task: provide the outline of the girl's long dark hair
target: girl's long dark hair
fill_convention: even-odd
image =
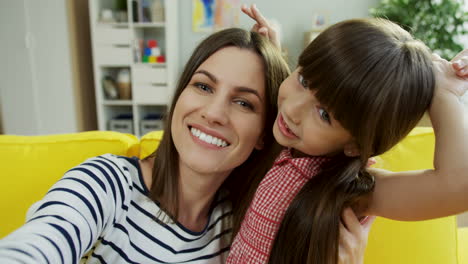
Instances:
[[[366,172],[365,166],[370,157],[384,153],[405,137],[421,118],[429,106],[433,95],[435,83],[429,51],[424,44],[412,38],[410,34],[391,22],[381,19],[345,20],[329,28],[321,34],[304,50],[299,59],[302,74],[309,84],[309,88],[317,91],[316,97],[345,129],[352,135],[360,150],[360,156],[355,158],[339,154],[331,158],[323,167],[322,171],[308,182],[293,200],[286,212],[271,251],[269,263],[280,263],[336,264],[338,260],[339,230],[340,217],[344,208],[351,207],[358,217],[365,213],[375,183],[371,175]]]
[[[367,196],[374,186],[374,178],[361,168],[361,162],[356,158],[352,158],[341,155],[336,157],[325,166],[321,173],[313,177],[301,190],[290,205],[282,222],[270,256],[270,263],[337,263],[337,255],[338,249],[340,216],[344,208],[350,206],[356,211],[361,212],[365,211]]]

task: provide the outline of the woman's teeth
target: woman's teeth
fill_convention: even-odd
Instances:
[[[192,127],[190,130],[192,134],[201,140],[207,143],[215,145],[219,147],[225,147],[229,144],[227,142],[223,140],[210,135],[204,133],[197,129]]]

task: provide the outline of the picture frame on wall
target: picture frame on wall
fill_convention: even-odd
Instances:
[[[318,13],[314,13],[312,17],[312,28],[310,29],[317,31],[322,31],[328,26],[329,22],[329,17],[327,13],[325,12],[322,12]]]
[[[311,30],[305,32],[304,35],[304,47],[305,47],[317,37],[324,29],[328,27],[329,23],[329,16],[327,12],[317,12],[319,13],[314,13],[312,17],[312,21]]]
[[[241,6],[240,0],[192,0],[192,30],[195,32],[212,32],[226,28],[239,26],[240,4]]]

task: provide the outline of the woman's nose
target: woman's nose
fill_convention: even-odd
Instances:
[[[228,115],[227,111],[228,111],[226,104],[222,98],[213,98],[213,100],[212,100],[203,106],[202,115],[203,118],[210,124],[214,124],[223,125],[227,124],[229,118]]]

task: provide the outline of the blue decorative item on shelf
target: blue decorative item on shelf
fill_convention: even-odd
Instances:
[[[151,53],[151,49],[152,48],[146,47],[144,49],[144,55],[149,56],[153,55]]]

